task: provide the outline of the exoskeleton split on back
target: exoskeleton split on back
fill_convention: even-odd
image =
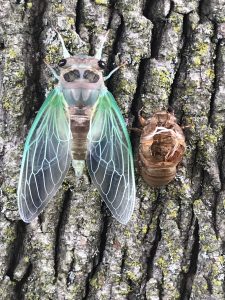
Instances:
[[[83,55],[71,56],[64,45],[63,38],[59,35],[62,45],[64,58],[59,61],[60,73],[59,75],[49,66],[58,81],[58,85],[49,94],[40,109],[29,132],[25,145],[21,168],[18,190],[18,204],[20,216],[25,222],[29,222],[39,215],[49,201],[56,193],[64,179],[72,162],[77,177],[81,176],[86,161],[90,177],[113,215],[120,223],[127,224],[133,212],[135,200],[135,192],[134,169],[131,145],[125,122],[113,96],[107,89],[104,83],[119,67],[115,68],[108,76],[104,77],[103,72],[105,64],[101,59],[103,46],[106,36],[102,40],[101,44],[94,57]]]
[[[150,119],[146,120],[140,116],[139,119],[143,128],[140,140],[139,153],[139,165],[140,173],[145,181],[151,186],[156,187],[162,186],[167,184],[175,178],[177,166],[182,159],[186,147],[184,134],[180,126],[176,123],[176,119],[173,113],[170,113],[166,111],[161,111],[154,114]]]

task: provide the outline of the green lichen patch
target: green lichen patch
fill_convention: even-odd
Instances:
[[[70,17],[67,17],[66,19],[68,23],[70,26],[74,26],[75,25],[75,21],[74,18]]]
[[[170,21],[172,25],[172,29],[178,34],[181,34],[182,30],[182,21],[183,23],[182,17],[181,15],[176,13],[172,13],[169,19],[169,21]]]
[[[109,4],[108,0],[95,0],[95,3],[98,5],[108,5]]]
[[[65,6],[61,3],[53,3],[52,7],[53,11],[57,13],[61,13],[65,11]]]
[[[27,9],[31,9],[33,7],[33,3],[31,2],[27,2],[26,5]]]
[[[4,188],[4,193],[8,194],[6,195],[15,194],[16,192],[16,187],[12,186],[7,186],[5,187]]]
[[[2,242],[7,244],[11,244],[15,241],[16,237],[16,232],[14,226],[13,226],[10,224],[6,226],[2,231]]]
[[[126,273],[127,279],[132,281],[133,282],[137,282],[138,281],[138,277],[137,276],[134,272],[128,271]]]
[[[171,84],[172,84],[171,78],[169,70],[165,69],[167,68],[163,66],[158,66],[158,67],[152,70],[152,75],[154,78],[154,84],[157,86],[162,87],[166,89],[169,89]]]
[[[103,273],[99,272],[98,272],[96,276],[91,279],[90,284],[95,290],[101,289],[105,282],[105,277]]]

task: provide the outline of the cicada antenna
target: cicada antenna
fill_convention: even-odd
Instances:
[[[66,58],[70,57],[71,56],[66,47],[63,39],[61,35],[55,27],[54,29],[58,35],[60,41],[63,49],[63,57]]]
[[[102,55],[103,48],[108,36],[109,32],[109,30],[107,30],[106,34],[100,38],[100,46],[96,51],[95,58],[99,60],[101,59]]]

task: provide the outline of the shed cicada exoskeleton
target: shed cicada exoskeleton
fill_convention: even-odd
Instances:
[[[181,127],[177,123],[174,114],[166,111],[159,111],[146,121],[141,115],[139,118],[140,122],[143,127],[140,140],[139,153],[139,165],[140,173],[145,181],[151,186],[156,187],[162,186],[167,184],[175,178],[177,166],[182,159],[186,147],[184,134]]]

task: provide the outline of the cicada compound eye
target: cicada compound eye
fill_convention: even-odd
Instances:
[[[99,59],[98,64],[101,69],[105,69],[106,67],[106,63],[104,61],[100,60]]]
[[[59,67],[62,67],[66,65],[67,61],[66,59],[61,59],[58,64]]]
[[[72,82],[80,78],[80,74],[79,70],[75,70],[77,69],[73,70],[72,70],[64,74],[63,76],[66,82]]]
[[[86,70],[83,75],[83,78],[87,80],[88,80],[89,83],[97,83],[100,77],[99,76],[99,75],[92,71],[88,70]]]

